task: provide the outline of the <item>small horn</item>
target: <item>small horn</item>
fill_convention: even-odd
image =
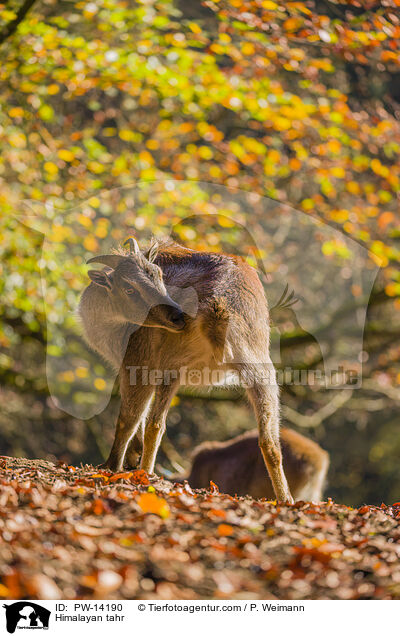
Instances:
[[[112,267],[110,268],[115,269],[118,265],[125,257],[117,254],[113,254],[109,255],[101,255],[90,258],[87,262],[87,264],[94,263],[100,263],[107,266]]]
[[[147,256],[147,258],[150,262],[154,262],[157,256],[159,248],[159,246],[157,242],[154,242],[150,247],[146,256]]]
[[[140,253],[140,249],[138,244],[136,240],[132,237],[129,237],[123,244],[123,246],[129,244],[130,255],[131,254],[136,254]]]

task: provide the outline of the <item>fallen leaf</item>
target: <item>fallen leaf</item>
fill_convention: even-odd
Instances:
[[[132,477],[133,473],[131,472],[121,472],[123,473],[118,473],[109,478],[110,482],[114,482],[119,480],[122,479],[128,480]]]
[[[233,533],[233,527],[227,524],[219,524],[218,527],[218,532],[220,536],[227,537],[232,535]]]
[[[155,493],[149,492],[151,493],[144,493],[139,496],[137,502],[143,512],[148,513],[156,514],[163,518],[167,518],[170,514],[169,506],[165,499],[161,497],[158,497]]]

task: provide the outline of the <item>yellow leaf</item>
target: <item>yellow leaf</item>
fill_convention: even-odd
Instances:
[[[198,153],[200,157],[201,158],[207,160],[211,159],[213,157],[213,153],[211,148],[208,146],[200,146]]]
[[[54,224],[50,235],[52,241],[57,243],[60,242],[64,241],[69,235],[69,230],[64,226],[56,224]]]
[[[218,218],[218,224],[222,227],[227,228],[231,228],[235,226],[235,224],[233,220],[223,215],[219,215]]]
[[[103,224],[97,227],[95,231],[95,235],[99,238],[104,238],[107,236],[108,232],[108,231],[107,227]]]
[[[11,146],[15,148],[25,148],[26,146],[26,138],[24,134],[23,133],[15,132],[16,133],[11,133],[8,138],[8,141]]]
[[[222,172],[219,166],[213,165],[211,165],[209,169],[209,173],[211,177],[216,178],[222,177],[221,176]]]
[[[105,171],[106,167],[97,161],[89,161],[87,165],[89,169],[89,170],[95,174],[100,174]]]
[[[151,180],[155,179],[156,172],[154,168],[149,168],[147,169],[142,169],[140,173],[140,178],[144,180]]]
[[[147,168],[151,167],[154,163],[154,159],[152,155],[147,151],[140,151],[139,158],[143,168]]]
[[[67,149],[62,149],[58,151],[58,157],[64,161],[71,162],[74,160],[75,156],[73,152]]]
[[[290,120],[286,118],[278,116],[275,120],[274,123],[274,128],[279,131],[281,131],[288,130],[291,126],[292,125]]]
[[[47,88],[47,93],[50,95],[54,95],[58,93],[60,89],[58,85],[53,83],[54,84],[50,84]]]
[[[214,53],[218,55],[223,54],[224,52],[224,47],[217,43],[214,43],[210,45],[210,50]]]
[[[200,26],[196,23],[194,22],[190,22],[188,26],[192,32],[197,34],[201,33],[201,29]]]
[[[94,382],[94,385],[96,389],[100,390],[104,390],[106,387],[106,383],[104,379],[102,378],[96,378]]]
[[[372,159],[371,163],[371,167],[374,172],[379,175],[383,177],[384,177],[388,176],[389,172],[389,168],[388,167],[383,165],[378,159]]]
[[[156,150],[159,148],[159,144],[158,140],[153,139],[149,139],[146,143],[147,148],[150,150]]]
[[[327,146],[330,152],[334,154],[338,154],[341,150],[342,147],[340,142],[334,138],[327,143]]]
[[[360,192],[360,187],[358,183],[354,181],[351,181],[346,184],[346,188],[350,193],[355,194],[359,194]]]
[[[100,205],[100,199],[97,197],[91,197],[88,201],[88,203],[91,207],[96,208],[98,208]]]
[[[388,296],[392,297],[396,296],[399,292],[398,286],[396,283],[392,282],[385,286],[385,291]]]
[[[248,56],[253,55],[255,52],[255,48],[253,44],[249,42],[244,42],[241,48],[243,55]]]
[[[344,223],[349,217],[349,211],[345,209],[340,209],[336,210],[332,210],[331,215],[332,220],[333,220],[338,223]]]
[[[24,114],[24,110],[20,107],[15,107],[11,109],[10,108],[9,115],[11,117],[22,117]]]
[[[103,129],[103,132],[104,136],[109,137],[115,136],[117,132],[117,129],[114,127],[107,127]]]
[[[119,131],[119,137],[124,141],[131,141],[135,139],[135,135],[134,132],[128,129],[123,129]]]
[[[84,239],[83,244],[84,246],[87,251],[94,252],[98,247],[98,243],[95,237],[91,236],[88,236]],[[97,387],[95,388],[100,388],[98,387]]]
[[[344,178],[346,173],[345,174],[345,170],[341,167],[333,167],[331,171],[332,175],[337,178]]]
[[[88,216],[81,214],[78,216],[78,220],[81,225],[88,228],[92,226],[92,220]]]
[[[43,121],[52,121],[54,117],[54,111],[52,107],[47,104],[44,104],[39,108],[38,113],[40,117]]]
[[[58,172],[58,167],[55,163],[51,162],[45,162],[44,167],[45,171],[50,175],[56,175]]]

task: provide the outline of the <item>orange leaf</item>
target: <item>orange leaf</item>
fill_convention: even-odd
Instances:
[[[211,509],[208,514],[208,515],[212,515],[225,519],[226,517],[226,513],[224,510],[216,509]]]
[[[7,587],[0,583],[0,598],[5,598],[9,597],[9,590]]]
[[[88,588],[94,588],[96,587],[98,578],[97,573],[92,573],[94,574],[85,575],[81,577],[80,582],[81,585]]]
[[[140,485],[144,485],[146,486],[150,484],[147,474],[144,470],[140,469],[133,471],[131,481],[136,484]]]
[[[103,481],[108,481],[108,477],[106,475],[98,473],[93,473],[95,474],[90,475],[90,478],[94,479],[99,478],[105,480]]]
[[[127,480],[131,478],[133,474],[132,472],[124,472],[120,473],[117,473],[111,477],[110,478],[110,482],[114,482],[121,479],[125,479]]]
[[[227,524],[219,524],[218,529],[218,531],[219,535],[224,537],[231,536],[233,533],[233,527]]]
[[[106,510],[104,503],[101,499],[95,499],[92,506],[92,510],[95,515],[103,515]]]
[[[378,219],[378,226],[382,229],[383,229],[389,224],[393,221],[395,220],[394,214],[391,212],[383,212]]]
[[[366,505],[359,508],[358,513],[362,515],[370,511],[370,507]]]
[[[217,494],[219,493],[219,489],[217,485],[212,481],[210,479],[210,489],[212,493],[213,494]]]
[[[148,513],[156,514],[163,518],[167,518],[170,514],[170,510],[168,504],[164,498],[159,497],[154,493],[143,493],[138,498],[137,502],[143,512]]]

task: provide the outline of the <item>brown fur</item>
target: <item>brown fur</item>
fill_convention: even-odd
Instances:
[[[105,466],[119,471],[134,453],[134,442],[130,451],[129,444],[141,425],[144,431],[141,467],[148,472],[153,472],[156,455],[166,424],[166,417],[171,400],[181,384],[188,383],[182,376],[182,369],[195,372],[199,370],[245,373],[248,396],[253,406],[258,423],[260,448],[274,488],[276,498],[282,501],[292,499],[283,470],[279,438],[279,392],[269,352],[269,327],[268,308],[263,288],[255,270],[242,259],[222,254],[194,251],[171,242],[158,245],[158,251],[151,264],[135,243],[135,253],[96,257],[97,261],[112,268],[112,273],[90,272],[92,282],[82,296],[80,310],[88,341],[120,370],[121,409],[112,450]],[[179,377],[152,387],[138,377],[132,384],[129,367],[145,367],[163,372],[175,371]],[[174,311],[182,310],[185,315],[184,328],[174,329],[171,305]],[[185,299],[189,292],[197,298],[196,312],[192,313]],[[124,286],[127,280],[138,292],[127,298]]]
[[[208,488],[211,480],[219,487],[220,491],[228,494],[242,496],[249,495],[254,498],[264,498],[271,499],[275,497],[271,482],[265,480],[265,468],[258,445],[258,431],[251,431],[225,442],[207,442],[195,449],[191,469],[187,479],[192,488]],[[320,501],[329,464],[329,455],[316,443],[291,429],[282,428],[280,436],[284,468],[290,490],[295,500]]]

